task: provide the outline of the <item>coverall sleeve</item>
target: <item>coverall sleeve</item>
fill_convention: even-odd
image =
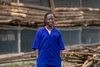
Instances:
[[[34,41],[32,47],[32,49],[37,50],[35,49],[39,49],[39,45],[40,41],[39,42],[40,38],[40,34],[38,30],[35,36]]]
[[[59,40],[60,50],[65,50],[64,44],[62,38],[61,31],[60,33]]]

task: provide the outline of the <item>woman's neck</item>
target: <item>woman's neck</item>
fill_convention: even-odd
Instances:
[[[46,29],[50,31],[52,30],[53,26],[52,27],[48,26],[45,26]]]

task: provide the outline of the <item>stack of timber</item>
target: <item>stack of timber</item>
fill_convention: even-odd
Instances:
[[[25,61],[31,61],[36,60],[36,56],[35,52],[27,52],[25,53],[20,53],[8,54],[0,55],[0,64],[11,63]]]
[[[21,3],[16,3],[4,0],[0,0],[0,25],[3,24],[8,24],[23,25],[28,25],[37,26],[37,24],[43,24],[44,16],[45,13],[51,10],[49,7],[40,6],[36,5],[25,4]]]
[[[53,9],[55,10],[55,14],[56,20],[55,18],[56,22],[56,26],[66,27],[67,26],[89,26],[96,25],[100,25],[100,9],[98,8],[87,8],[83,7],[79,8],[65,8],[61,7],[63,8],[57,8]]]
[[[91,26],[98,25],[99,27],[100,23],[100,9],[98,8],[83,8],[85,7],[77,8],[63,8],[65,7],[59,8],[61,7],[57,8],[53,8],[47,7],[36,5],[32,5],[28,4],[18,3],[10,2],[10,0],[0,0],[0,25],[2,24],[21,25],[30,26],[41,27],[45,24],[43,23],[44,21],[44,15],[45,13],[53,10],[54,11],[55,19],[55,26],[57,27],[61,27],[76,26]]]
[[[72,64],[68,67],[99,67],[100,65],[100,44],[96,44],[94,45],[80,45],[66,46],[66,49],[63,53],[63,59],[67,62]]]

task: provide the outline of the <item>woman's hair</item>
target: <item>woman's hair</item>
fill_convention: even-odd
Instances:
[[[46,24],[45,20],[49,14],[53,14],[54,15],[53,13],[49,12],[47,12],[44,16],[44,26],[46,26]]]

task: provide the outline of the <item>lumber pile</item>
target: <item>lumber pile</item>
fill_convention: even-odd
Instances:
[[[76,26],[91,26],[98,25],[96,26],[100,25],[100,9],[98,8],[83,8],[85,7],[77,8],[65,8],[67,7],[63,8],[65,7],[59,8],[61,7],[55,8],[51,6],[51,9],[50,7],[46,7],[37,5],[32,5],[28,4],[18,3],[11,2],[8,0],[0,0],[0,25],[3,24],[12,24],[17,25],[15,24],[20,25],[33,26],[37,27],[41,27],[45,24],[43,23],[44,21],[44,14],[49,11],[52,11],[54,13],[55,17],[55,26],[57,27],[61,27]],[[51,4],[53,2],[50,0]]]
[[[98,8],[82,8],[84,7],[80,8],[67,8],[61,7],[63,8],[58,7],[60,8],[55,8],[55,14],[56,20],[55,18],[56,22],[56,26],[66,27],[67,26],[88,26],[91,25],[89,26],[94,25],[100,25],[100,9]]]
[[[63,59],[67,62],[73,64],[69,67],[98,67],[100,64],[100,44],[97,44],[93,45],[79,45],[67,46],[65,51],[63,53]]]
[[[36,60],[36,57],[35,52],[27,52],[25,53],[20,53],[8,54],[0,55],[0,64],[11,63],[23,61],[31,61]]]
[[[40,6],[36,5],[25,4],[21,3],[16,3],[3,0],[0,0],[0,24],[13,24],[28,25],[34,25],[32,26],[36,25],[35,26],[40,23],[41,24],[42,23],[43,25],[44,15],[45,13],[51,10],[49,7]]]

